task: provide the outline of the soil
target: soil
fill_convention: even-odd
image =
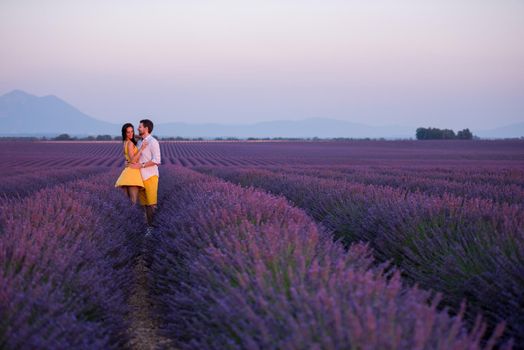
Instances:
[[[138,350],[153,349],[173,349],[175,348],[169,339],[159,335],[159,328],[158,321],[153,317],[152,313],[153,305],[149,297],[147,279],[147,268],[142,255],[140,255],[137,260],[135,267],[135,276],[134,289],[129,301],[131,309],[130,318],[130,341],[129,348]]]

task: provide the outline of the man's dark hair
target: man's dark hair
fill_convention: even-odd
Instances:
[[[144,120],[140,120],[140,124],[141,122],[143,126],[148,128],[148,133],[151,133],[153,130],[153,122],[151,120],[147,119],[142,119]]]

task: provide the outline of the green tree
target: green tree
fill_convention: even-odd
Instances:
[[[457,132],[457,138],[460,139],[466,139],[470,140],[473,139],[473,135],[469,129],[467,128],[462,130],[461,130]]]
[[[112,140],[112,139],[111,135],[98,135],[96,138],[97,141],[108,141]]]
[[[65,133],[61,134],[55,137],[53,140],[62,141],[68,140],[72,140],[71,136],[69,134]]]

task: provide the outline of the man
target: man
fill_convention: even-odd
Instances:
[[[139,124],[138,129],[141,140],[138,141],[137,148],[141,148],[143,140],[147,142],[147,146],[141,154],[139,159],[139,163],[128,165],[134,168],[139,168],[141,173],[144,184],[144,188],[139,191],[139,200],[141,205],[144,206],[146,219],[149,229],[152,226],[154,213],[157,207],[157,198],[159,174],[158,167],[161,163],[160,143],[152,136],[153,126],[153,122],[148,119],[142,119]]]

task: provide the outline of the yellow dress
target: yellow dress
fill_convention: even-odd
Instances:
[[[144,186],[141,174],[140,169],[135,169],[130,167],[126,167],[121,173],[115,184],[115,187],[128,186],[133,186],[144,187]],[[129,140],[124,143],[124,155],[127,161],[131,161],[128,153],[128,144]],[[136,145],[133,145],[135,153],[138,151]]]

